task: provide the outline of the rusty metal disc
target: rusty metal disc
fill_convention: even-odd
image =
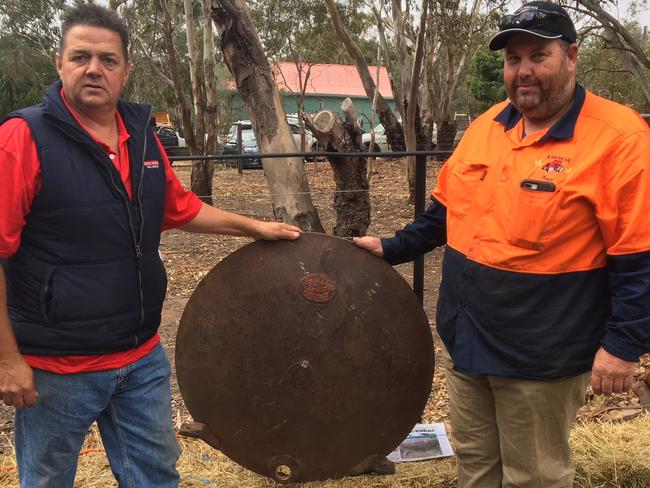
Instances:
[[[427,318],[410,287],[389,264],[345,240],[326,235],[305,233],[297,241],[253,242],[228,256],[206,275],[190,298],[181,319],[176,346],[176,370],[181,393],[193,418],[208,427],[203,438],[242,466],[280,482],[299,482],[341,477],[371,454],[385,455],[397,446],[419,419],[431,390],[433,370],[432,338]]]

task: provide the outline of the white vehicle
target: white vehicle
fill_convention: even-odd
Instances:
[[[381,123],[374,127],[375,140],[374,141],[374,146],[372,149],[370,148],[371,138],[371,133],[369,132],[362,134],[362,143],[364,147],[367,152],[387,152],[391,151],[390,145],[388,144],[384,128]]]
[[[236,145],[237,133],[237,126],[241,126],[243,131],[252,131],[252,124],[250,120],[241,120],[231,124],[228,136],[228,142],[235,143]],[[298,150],[300,149],[301,138],[299,121],[297,116],[289,115],[287,117],[287,121]],[[315,139],[310,131],[305,127],[305,151],[312,151],[315,144]]]

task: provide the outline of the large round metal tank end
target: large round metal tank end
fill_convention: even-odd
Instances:
[[[205,440],[244,467],[282,483],[291,483],[342,477],[369,455],[386,455],[395,448],[418,422],[431,390],[434,363],[431,332],[426,315],[408,284],[390,265],[348,241],[323,234],[304,233],[297,241],[253,242],[230,254],[205,276],[189,300],[180,322],[176,347],[176,371],[181,393],[192,417],[206,426]]]

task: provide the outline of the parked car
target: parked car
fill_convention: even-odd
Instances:
[[[160,126],[157,125],[154,127],[154,131],[157,135],[163,146],[166,150],[170,148],[182,147],[186,147],[186,143],[184,139],[179,134],[176,128],[169,126]]]
[[[372,152],[390,152],[392,149],[386,138],[385,130],[382,124],[379,124],[374,127],[375,139],[375,143]],[[465,130],[471,122],[470,117],[466,114],[460,114],[456,113],[453,118],[456,120],[458,129],[454,139],[454,148],[457,146],[464,134]],[[362,143],[366,151],[371,152],[370,148],[371,132],[362,134]],[[437,128],[434,122],[432,138],[433,146],[435,148],[437,141]]]
[[[301,139],[300,132],[300,125],[299,120],[297,115],[289,114],[287,117],[287,121],[288,123],[298,150],[300,150]],[[315,138],[309,129],[305,128],[305,151],[313,151],[314,146],[317,142]]]
[[[390,145],[388,143],[385,132],[384,126],[380,123],[374,127],[375,138],[374,142],[374,146],[372,150],[370,149],[371,137],[371,133],[369,132],[362,134],[362,143],[364,147],[367,152],[387,152],[391,151]]]
[[[230,128],[227,140],[223,147],[223,154],[238,154],[237,147],[237,136],[238,126],[241,126],[242,134],[242,155],[259,153],[259,149],[250,120],[242,120],[233,123]],[[297,147],[299,149],[301,139],[299,122],[297,116],[288,115],[287,120],[288,124]],[[262,163],[260,158],[243,158],[243,169],[255,169],[262,168]],[[305,134],[305,139],[307,151],[313,150],[315,140],[310,131],[306,129]],[[225,166],[236,167],[238,163],[236,159],[225,160]]]
[[[242,136],[242,155],[260,153],[255,136],[249,121],[243,121],[241,122],[242,128],[241,134]],[[227,142],[223,145],[223,155],[229,155],[238,154],[237,127],[238,123],[234,123],[229,133]],[[262,168],[262,162],[259,157],[249,158],[242,158],[242,167],[245,169],[258,169]],[[225,159],[223,165],[231,167],[237,167],[237,159]],[[248,124],[243,123],[248,122]]]

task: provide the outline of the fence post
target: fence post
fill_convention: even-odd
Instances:
[[[415,219],[424,211],[425,199],[426,175],[426,155],[418,154],[416,158],[415,185]],[[423,303],[424,283],[424,255],[419,255],[414,261],[413,289],[420,303]]]
[[[241,157],[243,151],[242,134],[242,125],[238,123],[237,126],[237,152],[240,157],[237,160],[238,175],[243,175],[243,160]]]

